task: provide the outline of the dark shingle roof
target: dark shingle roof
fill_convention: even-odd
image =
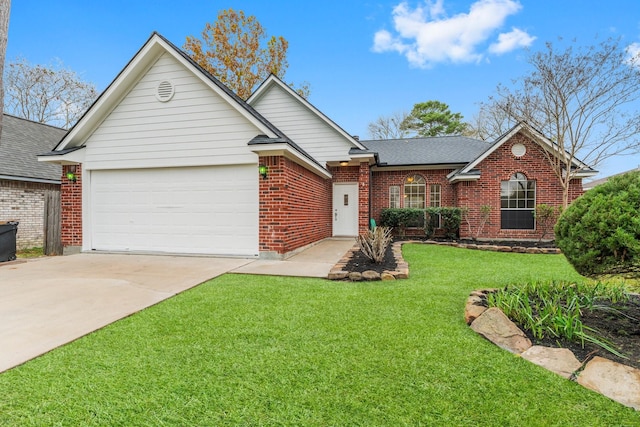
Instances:
[[[65,134],[66,130],[5,114],[3,118],[0,142],[0,176],[6,176],[19,178],[23,180],[35,179],[42,180],[60,181],[61,177],[60,165],[38,162],[37,155],[50,151],[62,138]]]
[[[462,136],[444,136],[440,137],[394,139],[390,140],[377,140],[359,141],[371,151],[378,153],[379,165],[384,166],[425,165],[466,164],[477,158],[480,154],[490,148],[491,144],[484,141]]]

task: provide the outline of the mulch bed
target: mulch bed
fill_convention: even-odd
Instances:
[[[345,270],[351,272],[362,272],[370,270],[375,271],[381,274],[382,272],[395,270],[397,266],[396,260],[393,254],[392,244],[390,244],[387,248],[384,259],[382,263],[374,263],[360,251],[356,251],[347,264]]]
[[[625,365],[640,369],[640,295],[631,295],[630,301],[625,303],[612,304],[606,300],[598,303],[609,308],[613,308],[619,312],[607,310],[585,310],[581,317],[583,324],[596,330],[595,334],[606,339],[621,353],[625,355],[627,359],[619,357],[591,343],[585,343],[583,348],[582,343],[565,340],[551,339],[536,340],[522,326],[518,325],[528,337],[534,345],[541,345],[549,347],[557,347],[566,348],[572,351],[578,360],[585,362],[595,356],[603,357]]]

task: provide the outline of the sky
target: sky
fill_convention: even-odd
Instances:
[[[102,91],[108,86],[155,30],[181,48],[188,35],[199,36],[206,23],[214,21],[219,10],[233,8],[255,16],[270,35],[282,36],[289,42],[287,80],[296,84],[308,82],[311,89],[310,102],[349,133],[368,139],[367,125],[379,117],[410,110],[415,103],[436,100],[447,103],[453,112],[459,112],[470,121],[478,109],[478,104],[493,95],[498,84],[510,84],[528,73],[527,54],[544,49],[545,42],[559,43],[569,40],[585,46],[596,44],[609,37],[619,37],[625,46],[640,42],[640,0],[383,0],[327,0],[321,1],[285,0],[183,0],[128,1],[46,0],[13,0],[11,7],[7,53],[7,62],[22,57],[34,64],[49,64],[59,60]],[[603,177],[640,166],[640,154],[612,158],[597,167]]]

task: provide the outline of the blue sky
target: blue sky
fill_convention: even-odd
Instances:
[[[461,113],[469,120],[477,110],[477,104],[492,95],[498,83],[508,84],[527,72],[526,50],[540,50],[546,41],[557,42],[559,37],[590,46],[609,36],[621,37],[624,44],[640,43],[640,0],[439,0],[377,1],[373,0],[279,1],[250,0],[228,1],[173,0],[141,1],[13,0],[11,9],[7,61],[22,56],[32,63],[47,64],[57,58],[103,91],[153,32],[157,31],[181,47],[187,35],[199,35],[205,24],[214,21],[218,10],[231,7],[256,16],[270,35],[283,35],[289,42],[289,67],[285,80],[299,83],[305,81],[311,84],[311,102],[351,134],[367,138],[367,124],[380,116],[411,109],[415,103],[433,99],[448,103],[452,111]],[[604,176],[640,166],[640,154],[616,158],[597,166]]]

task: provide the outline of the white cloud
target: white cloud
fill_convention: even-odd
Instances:
[[[461,13],[448,18],[444,6],[444,0],[426,0],[423,5],[411,8],[406,1],[399,4],[394,8],[392,15],[396,34],[383,30],[377,32],[374,37],[373,51],[378,52],[394,51],[406,56],[411,65],[426,68],[440,62],[464,63],[481,61],[483,54],[478,48],[488,40],[495,31],[502,26],[507,17],[518,12],[523,6],[516,0],[479,0],[472,4],[468,13]],[[507,52],[508,43],[511,43],[514,49],[532,42],[534,38],[523,31],[515,29],[510,33],[499,36],[498,42],[494,43],[497,54]]]
[[[640,43],[636,42],[631,44],[626,48],[627,58],[627,63],[632,66],[640,68]]]
[[[489,52],[498,55],[503,54],[522,47],[527,47],[531,45],[536,38],[521,30],[516,28],[514,28],[510,33],[503,33],[498,36],[498,41],[489,46]]]

